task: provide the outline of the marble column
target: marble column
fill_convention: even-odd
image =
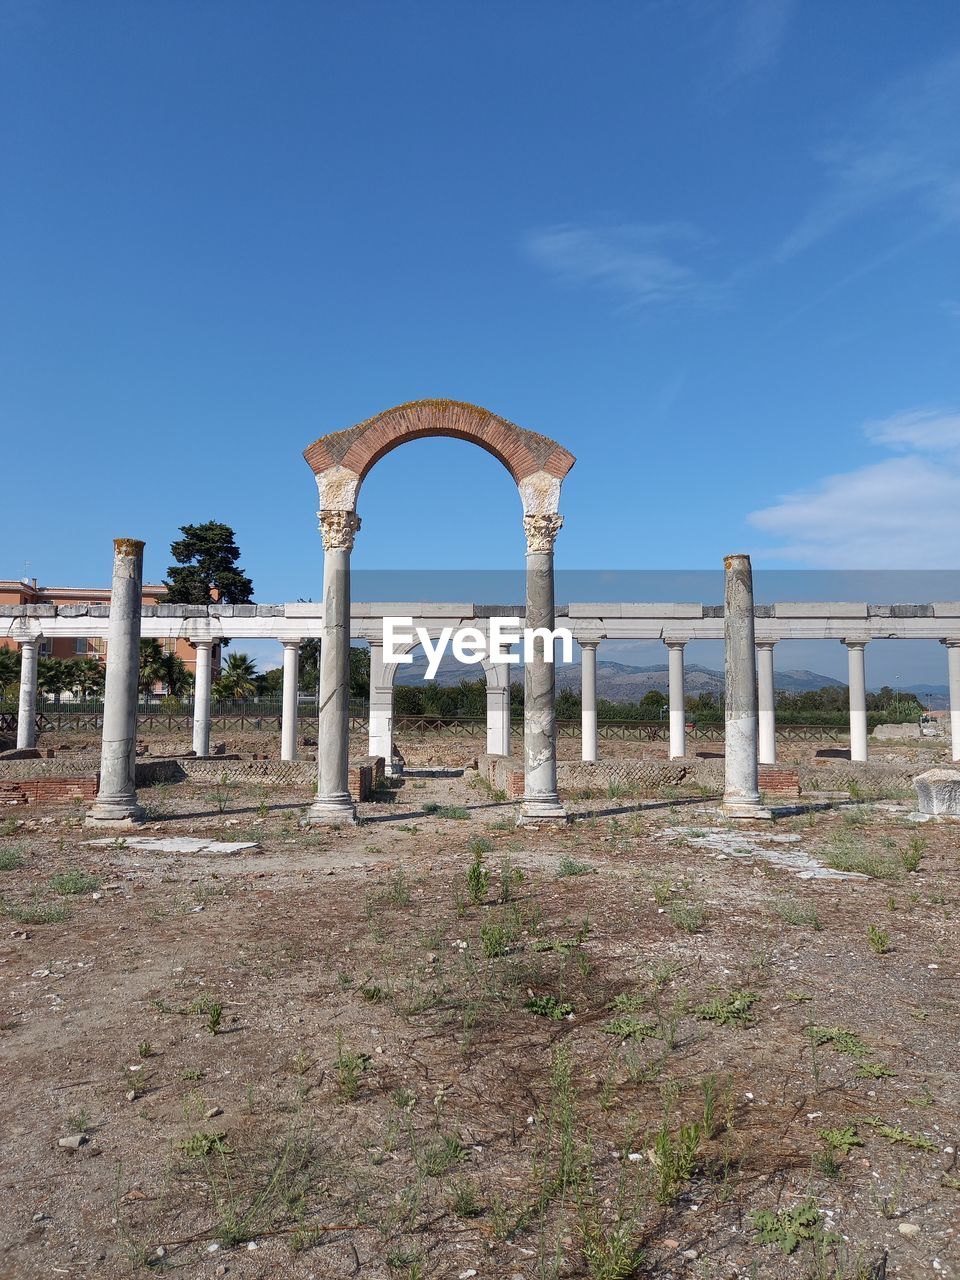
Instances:
[[[517,820],[519,825],[566,822],[567,814],[559,799],[557,788],[555,703],[555,663],[546,660],[544,641],[537,639],[530,660],[524,663],[524,798]],[[526,569],[526,605],[525,628],[555,628],[553,556],[554,541],[563,521],[559,514],[524,515],[524,526],[527,542]]]
[[[99,795],[86,817],[87,825],[123,829],[142,822],[146,814],[137,802],[135,753],[139,683],[139,652],[141,625],[143,560],[144,542],[132,539],[116,539],[108,628]]]
[[[773,659],[774,641],[761,641],[756,643],[758,675],[758,712],[759,744],[758,757],[761,764],[776,764],[775,684],[774,679],[774,663]]]
[[[386,775],[393,776],[393,748],[392,733],[393,711],[393,681],[388,682],[383,661],[382,634],[379,640],[370,639],[370,677],[368,733],[368,754],[372,756],[383,756]]]
[[[579,642],[581,651],[581,715],[582,761],[595,763],[598,758],[597,685],[597,656],[598,642],[583,640]]]
[[[192,744],[195,755],[201,758],[210,756],[211,717],[212,650],[213,642],[207,639],[192,640],[196,653],[194,696],[194,711]]]
[[[725,778],[722,811],[728,817],[752,820],[771,815],[761,806],[758,785],[757,739],[758,731],[757,682],[752,571],[749,555],[732,555],[725,558],[724,638],[725,644]]]
[[[486,716],[487,720],[486,741],[486,753],[509,756],[511,752],[510,729],[510,689],[491,685],[488,671],[486,695]]]
[[[349,792],[349,702],[350,626],[350,555],[360,520],[353,511],[324,509],[319,514],[324,550],[324,607],[321,640],[319,728],[318,735],[318,792],[304,819],[310,823],[337,824],[356,823],[356,808]]]
[[[21,640],[21,667],[17,729],[17,750],[36,748],[37,742],[37,702],[39,637]]]
[[[954,762],[960,761],[960,640],[948,639],[941,642],[947,647],[948,670],[949,704],[951,732],[951,757]]]
[[[864,762],[868,759],[865,672],[865,640],[853,639],[844,639],[848,654],[849,723],[850,727],[850,761]]]
[[[683,758],[686,753],[685,735],[686,723],[684,675],[684,651],[686,640],[664,639],[668,649],[669,742],[669,758]]]
[[[281,761],[297,761],[299,672],[299,639],[283,639],[281,742]]]

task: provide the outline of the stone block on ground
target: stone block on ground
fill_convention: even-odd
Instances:
[[[919,811],[923,814],[960,817],[960,769],[940,769],[929,770],[916,776],[914,780],[914,786],[917,793]]]

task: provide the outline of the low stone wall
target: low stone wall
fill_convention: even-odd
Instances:
[[[794,801],[800,798],[799,768],[764,764],[758,767],[758,785],[760,793],[766,800],[781,802]]]
[[[291,761],[232,758],[227,756],[193,757],[186,756],[176,761],[188,781],[210,784],[223,783],[273,784],[296,787],[315,786],[317,775],[317,765],[309,761]]]
[[[26,778],[17,780],[9,779],[0,780],[0,806],[31,804],[74,803],[93,803],[99,787],[99,774],[64,777],[42,777],[31,779]]]

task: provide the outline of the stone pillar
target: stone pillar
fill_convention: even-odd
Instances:
[[[732,555],[725,558],[724,640],[725,644],[725,783],[722,810],[727,817],[753,820],[772,815],[761,806],[758,785],[757,740],[758,732],[757,689],[752,572],[749,555]]]
[[[123,829],[142,822],[146,814],[137,803],[135,763],[142,597],[143,541],[116,538],[108,630],[99,795],[85,818],[88,825]]]
[[[775,684],[773,654],[775,641],[757,641],[758,693],[759,761],[762,764],[776,764]]]
[[[665,639],[668,651],[669,736],[669,758],[682,758],[686,755],[685,736],[686,718],[684,676],[684,656],[685,640]]]
[[[597,687],[597,655],[598,641],[579,641],[581,650],[581,694],[582,760],[586,762],[596,762],[598,758]]]
[[[17,750],[36,748],[37,738],[37,694],[39,638],[30,638],[21,641],[21,667],[17,729]]]
[[[953,761],[960,761],[960,640],[950,639],[941,642],[947,647],[950,721],[951,727],[951,757]]]
[[[194,695],[193,750],[196,756],[202,758],[210,755],[211,717],[211,689],[213,640],[201,639],[192,641],[196,652]]]
[[[567,821],[567,814],[560,802],[557,790],[555,705],[555,662],[546,660],[543,641],[538,639],[535,643],[532,660],[524,663],[524,798],[518,818],[519,825],[532,825]],[[526,569],[526,627],[554,629],[554,608],[553,545],[563,519],[559,514],[524,515],[524,526],[527,542]]]
[[[297,761],[299,670],[299,639],[284,639],[282,643],[283,649],[282,711],[281,720],[281,761]]]
[[[865,640],[856,640],[844,639],[848,654],[849,718],[850,728],[850,761],[866,761],[868,757],[865,675]]]
[[[393,682],[388,683],[383,661],[382,633],[380,640],[370,640],[370,680],[368,734],[368,755],[384,757],[386,775],[392,775],[393,745],[392,737],[393,705]]]
[[[318,736],[318,790],[316,800],[307,812],[306,821],[312,823],[340,824],[356,822],[356,809],[349,793],[349,665],[351,608],[350,599],[350,555],[360,520],[353,511],[322,509],[319,514],[324,550],[324,607],[321,640],[319,727]]]
[[[509,756],[511,752],[510,699],[509,687],[505,688],[491,685],[488,671],[486,695],[486,714],[487,718],[486,749],[488,754],[493,754]]]

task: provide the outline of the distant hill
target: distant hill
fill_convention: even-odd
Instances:
[[[655,690],[666,693],[668,688],[668,668],[666,664],[640,667],[609,661],[597,661],[598,696],[613,702],[633,702],[641,700],[648,691]],[[845,682],[807,670],[776,672],[775,681],[777,689],[797,692],[815,690],[828,686],[843,687]],[[685,668],[685,691],[689,697],[709,692],[718,696],[723,690],[723,672],[688,663]],[[446,687],[458,685],[461,681],[482,678],[482,669],[478,666],[466,667],[449,656],[440,664],[435,683]],[[417,655],[413,663],[398,668],[397,684],[414,685],[422,683],[426,668],[426,659]],[[569,689],[580,692],[580,666],[557,664],[557,691]],[[516,680],[522,679],[521,668],[515,668],[511,677]]]

